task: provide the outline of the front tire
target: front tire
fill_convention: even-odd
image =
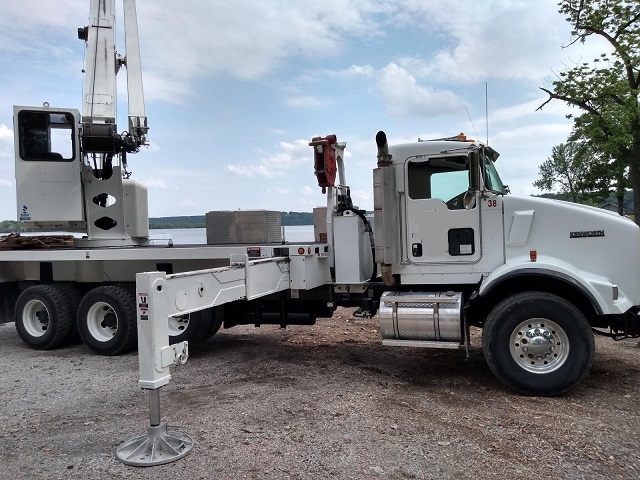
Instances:
[[[591,327],[584,315],[572,304],[558,296],[544,292],[524,292],[509,297],[498,304],[490,313],[485,323],[483,333],[483,351],[489,367],[500,380],[515,390],[526,395],[555,396],[566,392],[584,378],[592,365],[595,349],[595,345]]]
[[[101,355],[118,355],[133,349],[137,340],[137,323],[134,297],[129,290],[120,286],[101,286],[89,291],[81,301],[78,312],[78,329],[83,342],[94,352]]]
[[[17,331],[20,337],[29,347],[40,350],[53,349],[63,344],[68,338],[73,327],[73,315],[63,291],[55,285],[35,285],[26,289],[19,295],[15,309],[15,323]]]

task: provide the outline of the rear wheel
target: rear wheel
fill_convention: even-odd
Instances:
[[[219,305],[221,306],[211,307],[213,317],[211,322],[210,327],[203,340],[207,340],[216,334],[222,326],[224,318],[224,305]]]
[[[81,343],[81,338],[79,334],[77,320],[77,316],[80,303],[82,299],[82,295],[77,287],[71,283],[58,283],[56,285],[62,292],[66,298],[70,311],[72,325],[68,339],[68,343]]]
[[[511,296],[497,305],[488,316],[483,331],[483,349],[487,362],[494,373],[500,380],[518,392],[528,395],[552,396],[564,393],[584,378],[592,364],[595,346],[591,327],[581,311],[569,302],[555,295],[544,292],[526,292]]]
[[[179,317],[170,317],[168,327],[170,344],[178,343],[186,340],[187,341],[194,344],[204,341],[214,335],[220,327],[222,322],[222,307],[212,307]]]
[[[130,350],[135,346],[137,339],[136,331],[137,325],[134,297],[128,289],[121,286],[102,286],[93,289],[85,295],[80,304],[78,312],[78,329],[84,343],[95,353],[103,355],[117,355]]]
[[[35,285],[26,289],[20,294],[16,303],[15,314],[15,323],[17,331],[22,340],[30,347],[36,349],[53,349],[63,344],[68,338],[73,326],[73,317],[66,297],[61,289],[55,285]]]

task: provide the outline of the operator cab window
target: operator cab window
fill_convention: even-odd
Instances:
[[[75,148],[74,136],[74,118],[70,113],[31,111],[20,111],[18,115],[19,137],[19,154],[21,159],[29,161],[73,161]]]
[[[468,156],[453,156],[440,158],[431,158],[424,161],[410,161],[408,165],[408,192],[411,199],[427,199],[431,198],[443,200],[449,209],[463,209],[463,196],[469,189]]]

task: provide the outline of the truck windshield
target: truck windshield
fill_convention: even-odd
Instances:
[[[487,189],[493,192],[501,194],[507,194],[507,190],[502,182],[496,169],[494,163],[487,155],[483,153],[482,158],[483,156],[485,185]]]

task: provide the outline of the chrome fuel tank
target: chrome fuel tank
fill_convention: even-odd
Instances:
[[[382,339],[402,340],[458,342],[462,340],[462,293],[449,291],[445,292],[384,292],[381,297],[379,310],[380,330]]]

